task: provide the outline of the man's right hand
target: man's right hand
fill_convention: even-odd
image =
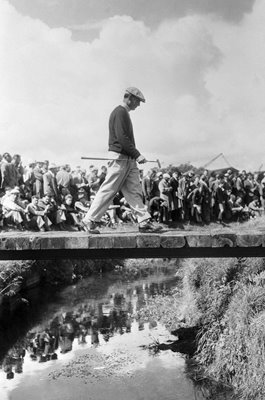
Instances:
[[[135,160],[140,164],[146,163],[146,160],[144,156],[142,155],[141,155]]]

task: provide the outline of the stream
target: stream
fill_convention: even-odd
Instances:
[[[170,350],[154,352],[151,345],[157,342],[165,343],[176,339],[165,327],[153,320],[147,322],[137,318],[137,312],[149,297],[168,292],[179,284],[179,279],[176,275],[176,269],[162,265],[160,269],[156,267],[148,277],[146,271],[132,279],[125,279],[121,270],[84,279],[76,284],[60,289],[35,288],[24,294],[25,301],[14,314],[12,322],[0,328],[0,400],[73,400],[150,400],[230,400],[229,393],[216,393],[212,397],[211,390],[189,378],[189,361],[185,355]]]

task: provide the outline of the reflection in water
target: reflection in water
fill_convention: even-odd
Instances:
[[[44,321],[39,325],[28,331],[25,336],[19,339],[11,348],[7,349],[6,354],[0,362],[0,366],[8,379],[13,379],[15,375],[23,372],[23,366],[25,355],[33,362],[44,363],[58,358],[58,354],[64,354],[72,350],[75,338],[80,346],[89,343],[95,347],[99,345],[99,333],[104,342],[108,342],[110,338],[117,334],[122,335],[131,332],[131,325],[136,313],[143,305],[146,299],[157,294],[164,293],[178,281],[172,274],[167,276],[162,273],[163,280],[158,276],[148,278],[137,283],[129,283],[117,282],[109,287],[106,294],[100,292],[99,288],[105,285],[109,277],[103,277],[103,281],[93,282],[93,288],[91,288],[91,279],[84,280],[74,287],[66,288],[61,294],[61,299],[63,303],[63,312],[56,312],[52,318]],[[137,320],[139,332],[144,329],[143,321]],[[83,302],[80,298],[80,290],[83,294]],[[67,307],[71,300],[73,307]],[[159,282],[153,282],[156,278]],[[2,344],[4,339],[0,338]]]
[[[5,342],[5,337],[0,335],[1,351],[4,355],[0,361],[0,384],[7,393],[12,391],[12,399],[24,398],[23,391],[29,384],[26,399],[34,398],[35,393],[30,397],[31,387],[29,383],[21,383],[24,374],[35,383],[41,381],[38,373],[44,366],[51,368],[76,356],[76,352],[92,349],[103,357],[103,353],[112,355],[113,359],[108,358],[108,364],[113,363],[119,369],[118,363],[125,365],[129,359],[126,354],[133,353],[139,362],[141,358],[145,357],[145,370],[141,368],[135,388],[142,384],[146,399],[149,399],[147,392],[150,391],[150,398],[157,399],[151,389],[153,385],[158,384],[158,377],[164,381],[159,382],[159,387],[168,399],[194,400],[227,399],[226,395],[212,397],[209,392],[195,386],[185,373],[185,363],[184,358],[170,352],[164,352],[157,354],[140,349],[142,344],[148,345],[154,339],[153,332],[162,333],[154,320],[147,323],[137,317],[137,312],[144,304],[147,299],[158,294],[166,293],[178,284],[178,279],[175,275],[175,269],[169,270],[162,268],[155,274],[135,281],[124,281],[115,273],[86,279],[57,293],[46,294],[45,304],[41,308],[41,315],[37,317],[30,307],[25,312],[25,319],[21,318],[21,326],[12,326],[19,334],[13,342]],[[63,396],[64,391],[72,390],[57,380],[55,389]],[[42,295],[37,300],[35,292],[34,307],[38,307],[38,300],[41,304]],[[173,392],[177,384],[178,398]],[[55,394],[51,394],[50,400],[56,399]],[[113,394],[119,388],[113,385]],[[167,363],[169,370],[162,370]],[[99,399],[96,391],[93,399]],[[109,400],[113,397],[108,393]],[[100,366],[94,369],[102,370]],[[15,385],[10,385],[12,379]],[[149,386],[144,387],[149,380]],[[118,399],[115,394],[113,398]],[[0,388],[1,400],[2,393]]]

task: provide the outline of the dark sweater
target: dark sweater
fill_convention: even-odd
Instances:
[[[120,105],[113,110],[110,116],[109,121],[109,151],[112,151],[126,155],[136,159],[140,156],[140,152],[136,149],[134,137],[133,128],[130,117],[128,111],[124,107]]]

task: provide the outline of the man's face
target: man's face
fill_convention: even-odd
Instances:
[[[4,159],[5,157],[6,161],[10,163],[12,159],[10,154],[8,152],[6,155],[5,153]]]
[[[50,197],[49,196],[45,196],[44,195],[43,200],[45,204],[49,204],[50,202]]]
[[[136,97],[132,95],[131,95],[129,100],[128,105],[131,110],[135,110],[139,105],[140,107],[140,100]]]
[[[72,198],[68,197],[65,199],[65,203],[70,206],[72,203]]]
[[[36,206],[38,203],[38,198],[32,198],[32,204]]]

